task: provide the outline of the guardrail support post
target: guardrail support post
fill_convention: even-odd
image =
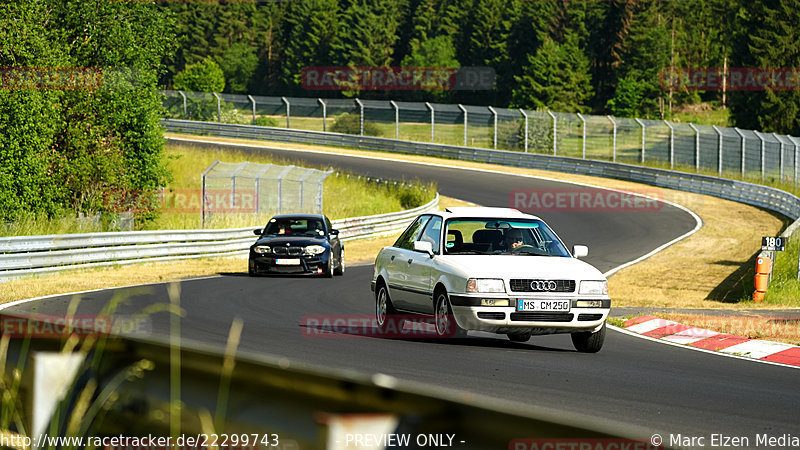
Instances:
[[[183,102],[183,119],[186,120],[187,118],[187,98],[183,91],[178,90],[180,91],[176,91],[182,96]]]
[[[666,120],[664,120],[664,123],[669,127],[670,131],[670,153],[669,151],[670,159],[670,169],[674,169],[674,127]]]
[[[525,124],[524,143],[524,150],[527,154],[528,150],[529,131],[528,128],[529,124],[529,120],[528,116],[522,108],[519,108],[520,113],[523,115]]]
[[[431,116],[431,142],[434,142],[435,136],[435,117],[434,108],[429,102],[425,102],[426,108],[427,106],[430,110]]]
[[[463,112],[464,116],[464,147],[466,147],[468,142],[468,112],[464,106],[462,104],[458,104],[459,109]]]
[[[360,114],[360,136],[364,136],[364,106],[360,99],[356,98],[354,100],[357,105],[359,106]]]
[[[282,102],[283,101],[286,106],[286,128],[289,129],[290,127],[290,104],[289,100],[285,97],[281,97]]]
[[[617,134],[617,124],[616,122],[611,115],[606,116],[612,124],[613,128],[612,133],[612,162],[616,162],[616,156]]]
[[[744,179],[745,177],[746,161],[745,157],[746,153],[746,141],[745,136],[739,128],[734,127],[735,132],[740,136],[741,140],[741,178]]]
[[[577,114],[578,118],[581,120],[582,124],[582,159],[586,159],[586,121],[582,114],[578,113]]]
[[[251,101],[252,105],[252,122],[254,126],[256,122],[256,102],[254,98],[250,95],[247,95],[248,99]]]
[[[497,150],[497,138],[498,120],[498,116],[496,111],[491,105],[487,108],[492,112],[493,116],[493,149]]]
[[[217,106],[218,118],[218,122],[221,122],[221,100],[220,96],[216,93],[212,93],[217,100]]]
[[[700,172],[700,133],[694,124],[690,123],[688,124],[695,132],[695,160],[696,172]]]
[[[646,141],[646,126],[640,119],[636,118],[635,121],[641,125],[642,129],[642,136],[641,157],[641,163],[645,163]]]
[[[718,176],[722,177],[723,159],[723,136],[722,132],[718,129],[716,125],[711,125],[718,135]]]
[[[557,155],[557,119],[555,115],[550,111],[548,109],[547,113],[552,117],[553,121],[553,156]]]
[[[326,132],[326,123],[327,117],[326,104],[322,99],[318,98],[317,100],[320,104],[322,106],[323,124],[323,132]]]
[[[392,105],[395,111],[395,123],[396,135],[396,139],[399,139],[399,107],[395,101],[391,100],[389,103]]]

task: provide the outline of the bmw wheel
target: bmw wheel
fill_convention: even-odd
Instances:
[[[344,274],[345,270],[345,268],[344,249],[342,248],[340,252],[339,261],[338,259],[339,264],[337,268],[334,269],[334,275],[340,276]]]
[[[585,353],[596,353],[602,348],[606,332],[606,323],[604,322],[600,329],[594,332],[580,332],[571,334],[573,344],[577,351]]]

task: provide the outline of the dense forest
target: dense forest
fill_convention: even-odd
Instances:
[[[665,74],[681,73],[682,68],[766,68],[791,72],[800,66],[800,0],[747,1],[743,0],[558,1],[552,0],[377,0],[214,1],[0,0],[0,115],[0,222],[103,210],[107,192],[145,194],[165,185],[169,177],[163,155],[160,88],[286,96],[329,97],[333,96],[493,105],[575,112],[606,113],[624,117],[671,118],[674,111],[699,105],[709,108],[730,108],[732,120],[737,127],[800,135],[798,84],[789,89],[734,90],[665,83]],[[317,91],[303,88],[302,75],[308,67],[488,67],[496,72],[493,90]]]
[[[684,84],[666,83],[667,76],[684,68],[800,68],[800,2],[796,0],[748,1],[743,0],[589,1],[461,0],[303,0],[299,1],[247,3],[239,1],[170,3],[164,7],[177,16],[179,47],[161,83],[169,87],[194,87],[184,82],[175,83],[175,76],[193,65],[214,62],[224,74],[224,92],[267,95],[330,96],[449,102],[612,114],[625,117],[670,118],[675,110],[700,103],[731,107],[735,125],[746,128],[798,134],[798,89],[773,93],[690,89]],[[400,66],[450,67],[488,66],[496,70],[495,89],[479,91],[317,91],[304,89],[301,77],[305,67],[377,67]]]

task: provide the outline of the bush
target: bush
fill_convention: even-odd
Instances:
[[[335,121],[329,130],[332,132],[355,135],[361,135],[361,119],[359,114],[344,113],[335,119]],[[381,136],[382,132],[376,124],[368,121],[364,121],[364,135],[369,136]]]
[[[258,126],[271,127],[278,127],[279,125],[278,121],[276,118],[265,116],[258,116],[256,119],[254,124]]]

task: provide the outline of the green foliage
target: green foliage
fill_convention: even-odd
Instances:
[[[225,87],[225,75],[219,65],[210,58],[203,59],[203,61],[187,66],[186,69],[176,75],[172,85],[175,90],[180,90],[206,92],[215,92],[219,93],[223,91]]]
[[[330,128],[331,133],[332,132],[355,135],[360,135],[361,125],[361,119],[359,114],[344,113],[338,116]],[[364,131],[364,135],[369,136],[380,136],[382,133],[379,127],[374,123],[365,120],[363,125]]]
[[[69,89],[56,85],[41,89],[0,89],[0,221],[13,221],[24,216],[52,217],[99,211],[105,208],[104,193],[111,191],[148,191],[164,185],[168,174],[162,160],[161,101],[156,85],[164,56],[172,50],[172,17],[153,4],[109,2],[102,0],[67,2],[56,0],[22,0],[0,4],[0,21],[16,25],[0,29],[0,66],[29,67],[43,71],[56,70],[94,74],[96,82],[75,85]]]
[[[606,105],[607,110],[614,116],[632,118],[641,115],[641,109],[646,88],[645,84],[635,77],[630,75],[619,81],[613,98],[608,101]]]
[[[277,119],[272,117],[264,116],[257,116],[254,125],[260,126],[271,127],[278,127],[279,123]]]

